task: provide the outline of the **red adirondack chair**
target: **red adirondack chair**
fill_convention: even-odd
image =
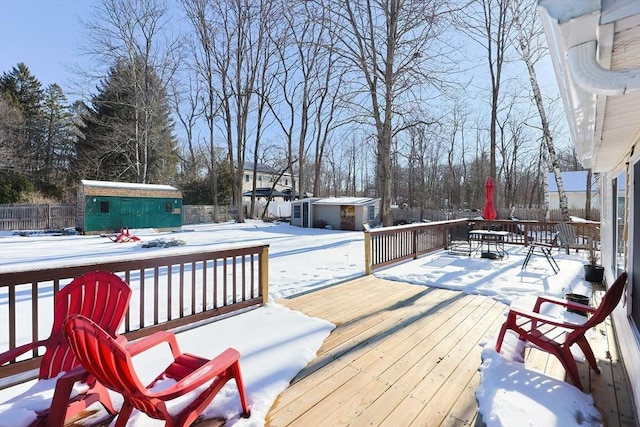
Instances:
[[[605,320],[618,304],[627,281],[627,273],[623,272],[606,292],[598,308],[594,308],[581,304],[547,296],[537,298],[533,311],[528,311],[517,308],[510,308],[507,318],[500,331],[495,348],[499,353],[507,330],[511,330],[517,333],[521,341],[528,341],[545,351],[556,356],[563,365],[572,384],[581,389],[582,387],[576,363],[570,350],[572,344],[577,344],[584,354],[591,368],[599,374],[599,370],[592,350],[585,336],[588,330]],[[543,303],[550,303],[564,306],[569,309],[591,313],[591,315],[587,321],[581,324],[571,324],[540,313],[540,308]]]
[[[110,336],[115,337],[127,310],[131,294],[131,290],[128,284],[114,274],[106,271],[92,271],[77,277],[55,294],[54,303],[54,317],[51,335],[46,339],[23,345],[0,355],[0,365],[14,361],[21,355],[40,347],[45,347],[45,352],[41,360],[38,379],[43,380],[58,376],[62,372],[67,372],[57,380],[53,398],[49,409],[39,413],[35,425],[42,423],[48,426],[63,426],[66,419],[72,418],[94,402],[101,402],[108,412],[116,414],[109,396],[108,391],[82,368],[79,361],[69,347],[63,331],[63,322],[70,314],[81,314],[91,318],[101,325]],[[74,384],[79,381],[87,384],[88,389],[74,397],[70,397]]]
[[[81,315],[72,315],[65,321],[64,330],[71,347],[86,369],[108,388],[124,396],[124,402],[116,421],[116,427],[124,427],[134,408],[155,419],[165,420],[165,426],[190,426],[211,402],[223,386],[231,379],[235,379],[238,388],[243,411],[242,415],[246,417],[250,415],[239,364],[240,353],[236,350],[229,348],[211,360],[190,354],[181,352],[174,334],[166,331],[160,331],[125,346],[116,340],[92,321]],[[136,373],[132,361],[132,357],[163,343],[167,343],[172,353],[174,361],[166,368],[145,388]],[[209,386],[201,391],[179,413],[171,413],[166,403],[206,385]],[[152,389],[159,380],[174,379],[175,383],[156,391]]]

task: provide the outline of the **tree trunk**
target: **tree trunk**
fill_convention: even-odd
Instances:
[[[529,43],[533,36],[532,34],[526,34],[520,20],[518,11],[515,10],[514,5],[514,23],[518,31],[518,45],[521,56],[527,67],[534,98],[540,117],[543,134],[543,142],[547,150],[549,161],[556,180],[559,194],[559,202],[563,221],[570,221],[568,203],[564,187],[559,164],[555,150],[548,120],[546,114],[540,89],[537,80],[532,54]]]
[[[592,180],[592,169],[588,169],[587,175],[586,190],[585,213],[585,218],[587,219],[591,219],[591,210],[592,184],[591,186]]]

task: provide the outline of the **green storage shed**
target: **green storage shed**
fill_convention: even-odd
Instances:
[[[78,190],[77,205],[77,228],[88,234],[117,231],[123,228],[133,229],[146,228],[170,229],[182,226],[182,194],[177,188],[167,185],[143,184],[100,181],[82,180]]]

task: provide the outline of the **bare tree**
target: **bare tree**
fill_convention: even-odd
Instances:
[[[548,154],[548,159],[555,177],[560,198],[560,207],[562,215],[564,221],[569,221],[568,203],[564,187],[559,164],[556,154],[549,123],[545,109],[534,66],[546,52],[545,45],[542,41],[543,32],[537,17],[535,5],[523,2],[519,0],[513,0],[512,7],[513,20],[517,33],[517,41],[518,51],[527,68],[533,96],[539,115],[543,134],[542,139]]]
[[[257,96],[255,108],[254,123],[255,123],[254,144],[251,150],[253,153],[253,179],[252,186],[251,207],[250,212],[255,213],[257,180],[258,176],[259,155],[263,134],[267,131],[270,124],[265,122],[269,112],[270,100],[274,95],[276,84],[273,76],[274,70],[278,69],[274,63],[277,58],[277,45],[272,37],[265,37],[263,44],[259,52],[255,52],[258,56],[258,71],[256,81],[256,92]],[[268,34],[272,34],[277,33],[277,21],[272,17],[282,15],[271,8],[266,8],[263,13],[264,24],[262,31]],[[272,183],[271,191],[274,190],[279,181],[289,168],[278,167],[278,176]],[[269,203],[269,198],[262,215],[262,219],[266,215]],[[274,2],[269,2],[270,7],[280,7]]]
[[[298,3],[282,2],[284,21],[280,32],[273,34],[274,42],[278,49],[279,63],[273,75],[279,90],[279,98],[270,98],[270,107],[285,138],[289,159],[297,161],[297,172],[291,163],[290,170],[292,178],[292,192],[301,194],[309,190],[312,182],[314,195],[319,193],[320,170],[328,139],[333,127],[338,108],[337,95],[340,89],[342,80],[339,76],[335,76],[331,35],[324,24],[324,17],[328,10],[314,3]],[[313,179],[309,179],[307,168],[313,161]],[[313,148],[313,159],[309,154]]]
[[[508,6],[510,0],[483,0],[470,3],[458,16],[460,26],[467,35],[484,49],[491,81],[490,126],[490,163],[489,176],[497,183],[497,170],[496,155],[497,135],[496,126],[497,126],[503,67],[506,60],[511,22],[508,15],[509,10]]]
[[[407,182],[408,186],[407,190],[406,200],[410,206],[425,209],[428,207],[429,196],[427,198],[427,191],[425,179],[427,175],[426,154],[433,151],[430,145],[423,126],[417,126],[409,129],[409,145],[407,162],[408,172]]]
[[[192,50],[195,72],[199,82],[203,84],[203,92],[200,96],[203,104],[203,114],[208,132],[207,138],[208,146],[208,159],[207,166],[214,209],[213,216],[216,221],[218,216],[218,182],[217,153],[215,139],[216,117],[219,108],[216,81],[216,65],[214,48],[216,33],[210,22],[207,12],[208,0],[183,0],[182,3],[188,19],[195,33],[195,39],[192,44]]]
[[[466,125],[467,117],[467,112],[460,99],[456,99],[449,117],[448,129],[449,133],[448,137],[449,143],[447,150],[447,162],[448,170],[446,187],[448,187],[450,196],[449,201],[455,207],[462,208],[464,205],[461,181],[465,178],[464,169],[465,164],[464,151],[464,129]]]
[[[467,194],[465,196],[471,206],[475,209],[482,208],[484,201],[484,186],[488,172],[489,174],[490,166],[486,160],[489,148],[490,142],[486,140],[486,128],[483,127],[484,117],[480,116],[475,118],[475,125],[473,128],[474,133],[473,138],[474,147],[473,158],[466,172],[466,180],[465,184]]]
[[[532,114],[520,107],[522,95],[517,91],[502,97],[501,106],[501,112],[496,123],[497,135],[497,149],[502,160],[498,169],[497,174],[503,184],[502,199],[506,208],[514,205],[517,199],[518,173],[520,168],[530,157],[525,150],[526,145],[530,141],[526,133],[527,129],[526,123]]]
[[[203,107],[201,103],[202,86],[198,80],[194,79],[190,72],[185,74],[186,79],[182,87],[173,87],[172,107],[178,122],[184,131],[186,140],[182,148],[182,155],[180,156],[182,164],[182,172],[187,181],[193,181],[198,178],[200,168],[204,166],[203,161],[203,157],[205,154],[199,145],[197,135],[196,126],[203,114]]]
[[[338,41],[334,49],[338,52],[335,59],[340,62],[343,72],[353,76],[349,89],[350,107],[359,112],[362,122],[374,125],[377,140],[376,155],[376,179],[378,194],[382,198],[381,218],[384,225],[391,225],[393,221],[390,208],[392,195],[391,145],[394,135],[409,126],[417,125],[401,122],[405,111],[416,110],[424,101],[418,92],[419,88],[440,87],[446,79],[444,73],[451,70],[443,63],[450,56],[443,43],[438,45],[439,37],[446,31],[447,18],[451,12],[449,2],[430,0],[418,1],[380,0],[376,1],[356,0],[317,0],[331,12],[324,22]]]
[[[319,195],[319,190],[321,183],[321,170],[328,144],[330,135],[336,126],[334,124],[338,114],[339,104],[339,97],[330,95],[328,90],[322,91],[319,97],[316,112],[314,124],[315,142],[315,150],[313,162],[314,167],[313,172],[313,195]],[[343,81],[340,75],[333,83],[336,90],[339,92],[342,86]],[[329,87],[330,74],[327,73],[325,85]],[[366,162],[363,162],[364,166],[366,166]]]
[[[218,2],[208,2],[211,14],[206,23],[217,30],[211,46],[213,62],[212,66],[218,79],[217,94],[222,122],[220,127],[227,143],[227,159],[234,169],[232,176],[233,198],[238,213],[236,218],[237,222],[244,222],[244,213],[242,197],[242,182],[250,128],[250,117],[257,94],[256,85],[260,68],[260,62],[263,58],[262,54],[267,38],[269,22],[272,18],[272,1],[241,0],[226,0]]]

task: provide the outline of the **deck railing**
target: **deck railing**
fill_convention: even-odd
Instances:
[[[371,229],[365,232],[365,268],[366,274],[371,274],[372,270],[390,265],[408,259],[415,259],[424,254],[447,248],[449,229],[464,224],[469,224],[472,229],[492,229],[510,232],[504,239],[505,244],[511,244],[527,246],[534,241],[538,242],[551,243],[558,247],[558,241],[554,239],[556,232],[556,221],[547,222],[535,221],[458,219],[458,220],[421,223]],[[571,222],[579,238],[585,239],[589,236],[597,235],[599,223],[591,222]]]
[[[268,245],[253,246],[194,252],[187,250],[178,254],[84,264],[77,264],[61,267],[0,273],[0,353],[24,344],[46,338],[49,334],[53,318],[53,295],[63,286],[79,275],[92,270],[106,270],[116,273],[128,283],[133,290],[129,308],[120,332],[130,340],[142,337],[157,331],[189,326],[214,317],[266,303],[268,299]],[[38,349],[27,358],[0,367],[0,379],[37,368],[43,349]],[[29,339],[25,338],[24,330],[30,330]]]

